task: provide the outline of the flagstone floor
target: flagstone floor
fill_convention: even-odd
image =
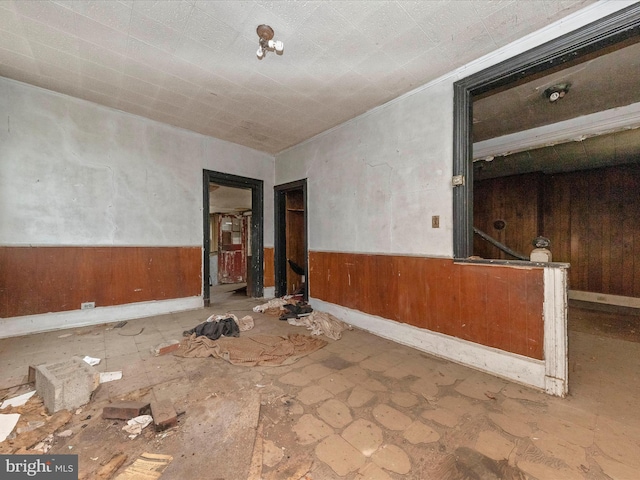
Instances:
[[[123,370],[123,379],[100,385],[91,402],[64,427],[74,432],[69,438],[55,437],[51,453],[78,453],[81,478],[100,478],[96,471],[119,451],[128,454],[122,470],[144,452],[168,454],[174,457],[161,478],[234,479],[434,479],[498,478],[561,479],[636,479],[640,468],[640,418],[637,400],[640,396],[640,343],[592,334],[583,327],[570,333],[570,396],[560,399],[420,352],[359,330],[346,331],[340,339],[290,365],[275,367],[241,367],[217,359],[151,355],[152,346],[182,337],[182,332],[205,320],[212,312],[254,316],[255,329],[242,334],[265,333],[280,335],[307,332],[270,316],[252,312],[252,307],[263,302],[223,290],[208,309],[133,320],[120,329],[108,324],[0,340],[0,389],[23,383],[29,365],[54,362],[75,355],[101,358],[99,371]],[[180,414],[178,427],[159,434],[148,428],[132,441],[121,429],[124,422],[101,419],[101,410],[109,401],[170,399]],[[581,309],[571,314],[585,315]]]

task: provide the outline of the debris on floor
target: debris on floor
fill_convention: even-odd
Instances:
[[[210,356],[223,359],[234,365],[254,366],[259,365],[284,365],[294,363],[299,358],[314,352],[325,346],[327,342],[321,339],[297,334],[290,334],[286,336],[266,335],[262,334],[248,337],[240,337],[234,338],[222,337],[217,340],[211,340],[204,336],[196,337],[192,335],[185,343],[184,349],[177,351],[174,355],[184,357],[198,357],[202,358]]]
[[[85,356],[82,360],[91,366],[95,366],[99,364],[101,360],[100,358],[96,358],[88,356]]]
[[[142,431],[145,428],[153,421],[153,417],[150,415],[141,415],[128,420],[126,425],[121,429],[130,434],[128,437],[132,439],[138,436]]]
[[[124,472],[117,476],[114,480],[154,480],[159,478],[173,459],[173,457],[169,455],[146,453],[142,453],[130,466],[126,468]]]
[[[21,415],[16,413],[17,414],[0,414],[0,442],[3,442],[11,433],[15,427]]]
[[[151,413],[156,431],[164,431],[177,425],[177,414],[172,403],[168,400],[164,400],[160,401],[151,402]]]
[[[15,407],[23,405],[37,392],[33,390],[4,401],[2,403],[0,406],[0,410],[5,408],[9,406],[13,406]]]
[[[97,470],[96,475],[97,480],[107,480],[111,479],[114,473],[124,464],[128,457],[127,455],[121,452],[119,452],[112,456],[108,462],[103,465]]]
[[[292,318],[299,318],[305,316],[310,315],[313,311],[312,307],[305,302],[296,302],[283,305],[284,311],[279,318],[281,320],[286,320]]]
[[[333,340],[339,340],[342,336],[342,332],[345,330],[352,330],[351,326],[343,322],[332,315],[322,312],[314,311],[308,316],[300,318],[288,318],[287,320],[290,325],[299,326],[303,326],[310,330],[312,335],[324,335]]]
[[[205,337],[211,340],[216,340],[222,337],[238,337],[240,334],[240,330],[236,321],[230,317],[218,319],[208,317],[211,319],[204,322],[189,330],[183,331],[183,336],[190,336],[195,334],[198,337]]]
[[[150,402],[140,402],[130,401],[128,402],[120,402],[109,404],[103,408],[102,417],[104,419],[111,419],[128,420],[143,415],[149,414],[150,410]]]
[[[274,298],[263,304],[253,307],[253,311],[257,313],[264,313],[268,310],[273,309],[278,309],[278,310],[290,301],[282,298]]]
[[[123,374],[122,371],[115,371],[111,372],[100,372],[99,380],[100,384],[101,384],[122,379]]]
[[[68,360],[44,365],[36,366],[36,391],[43,400],[48,411],[53,413],[63,410],[73,410],[88,403],[93,392],[100,385],[100,375],[96,369],[78,357],[72,357]]]
[[[180,342],[176,340],[171,341],[162,343],[156,346],[151,348],[152,355],[159,356],[164,355],[175,351],[180,348]]]

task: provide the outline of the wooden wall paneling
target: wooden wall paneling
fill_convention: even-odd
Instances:
[[[527,349],[524,355],[541,360],[544,358],[544,344],[543,340],[544,336],[543,306],[544,296],[544,274],[542,270],[535,270],[526,275],[527,281],[527,287],[526,310],[524,313],[526,316],[526,343]]]
[[[31,247],[14,247],[9,249],[6,256],[7,288],[8,305],[6,310],[0,317],[10,317],[19,315],[21,311],[27,311],[32,310],[39,300],[34,297],[33,281],[37,272],[37,259]]]
[[[274,255],[274,248],[270,247],[263,248],[264,253],[263,259],[264,263],[263,270],[263,283],[264,287],[274,287],[275,285]]]
[[[8,254],[8,250],[0,246],[0,318],[4,317],[9,308],[8,299],[9,292],[8,291],[8,263],[9,259]]]
[[[589,240],[586,246],[588,259],[587,278],[587,282],[586,286],[588,291],[603,292],[603,278],[602,273],[604,258],[604,249],[605,237],[608,238],[609,233],[603,231],[602,222],[606,207],[607,197],[605,191],[605,176],[601,170],[585,172],[586,180],[589,186],[589,195],[585,199],[588,205],[588,215],[587,219]]]
[[[448,263],[451,261],[445,260],[422,259],[421,264],[422,276],[424,280],[424,286],[419,289],[425,293],[425,309],[424,313],[426,325],[425,326],[428,330],[436,331],[436,326],[439,321],[438,319],[439,315],[437,310],[438,298],[437,284],[438,282],[438,273],[440,269],[440,263],[444,262]]]
[[[522,271],[518,269],[509,269],[507,273],[509,278],[508,282],[509,292],[508,290],[509,313],[508,321],[509,339],[509,351],[526,356],[528,353],[527,336],[528,338],[527,325],[528,295],[527,291],[528,283],[526,275],[522,275]]]
[[[399,256],[393,258],[393,263],[392,274],[396,279],[394,291],[389,292],[392,297],[396,299],[397,308],[395,313],[398,321],[422,328],[428,328],[428,317],[430,313],[428,306],[427,283],[425,276],[426,270],[423,266],[427,263],[424,259],[416,257]]]
[[[488,272],[487,293],[488,298],[487,307],[487,345],[499,349],[508,350],[510,341],[509,328],[510,309],[509,306],[509,278],[505,268],[498,267],[494,267],[494,271]]]
[[[584,176],[573,173],[566,176],[572,185],[572,194],[570,206],[571,230],[571,252],[570,256],[571,264],[571,268],[569,273],[571,288],[575,290],[585,290],[588,281],[587,277],[588,273],[588,260],[586,255],[588,240],[588,203],[585,201],[588,194],[588,185]]]
[[[436,310],[437,314],[436,327],[436,331],[455,336],[460,336],[460,325],[459,321],[460,313],[460,269],[456,268],[452,268],[452,264],[447,261],[438,261],[436,292],[437,297]]]
[[[639,227],[639,219],[636,215],[634,205],[637,201],[639,184],[631,173],[632,169],[623,167],[619,180],[619,187],[625,195],[625,205],[622,222],[623,228],[622,227],[623,236],[622,240],[623,252],[622,291],[621,295],[630,296],[634,296],[634,278],[635,274],[634,243],[635,232]],[[636,274],[640,276],[640,271]]]
[[[460,272],[460,338],[485,344],[487,340],[487,289],[488,277],[484,268],[473,265],[461,265],[453,268],[459,268]]]
[[[620,292],[624,291],[623,284],[623,277],[622,273],[625,266],[625,260],[623,246],[623,233],[627,194],[621,187],[618,173],[610,170],[609,209],[610,213],[609,232],[610,239],[609,244],[610,250],[608,256],[610,268],[609,287],[607,292],[601,293],[622,294]]]
[[[630,206],[632,210],[631,217],[638,219],[640,219],[640,163],[628,167],[628,175],[634,179],[634,186],[632,191],[630,192],[631,198]],[[636,220],[634,224],[634,252],[632,256],[634,261],[634,282],[633,297],[640,297],[640,221]]]
[[[602,233],[601,250],[601,259],[600,268],[601,272],[600,292],[605,293],[610,293],[611,265],[611,242],[612,238],[611,231],[611,218],[612,204],[611,187],[612,173],[611,169],[605,169],[602,173],[602,194],[603,200],[601,203],[602,207],[600,211],[600,219]]]

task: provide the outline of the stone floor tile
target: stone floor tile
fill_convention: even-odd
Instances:
[[[585,449],[577,445],[568,442],[554,435],[541,431],[537,431],[532,438],[533,444],[547,456],[559,459],[571,467],[578,470],[588,465]]]
[[[488,414],[488,418],[497,426],[509,434],[518,437],[527,437],[531,434],[533,430],[531,426],[516,418],[502,414],[493,412]]]
[[[613,479],[635,479],[638,475],[638,468],[620,463],[603,455],[595,455],[593,458],[602,469],[604,473]]]
[[[474,416],[480,414],[484,414],[486,411],[484,406],[478,402],[474,402],[463,396],[446,395],[437,398],[435,402],[431,402],[432,406],[439,408],[444,408],[452,412],[460,417],[469,416]]]
[[[352,422],[353,420],[349,407],[339,400],[333,399],[328,400],[318,407],[318,414],[320,418],[333,427],[340,429]]]
[[[399,411],[385,404],[379,404],[374,407],[372,413],[376,421],[377,421],[387,429],[397,431],[406,429],[413,423],[412,419]]]
[[[300,374],[301,374],[307,377],[311,380],[317,380],[330,374],[335,373],[335,371],[324,366],[320,364],[311,364],[299,370]]]
[[[431,380],[427,380],[420,378],[412,383],[409,388],[413,392],[426,398],[431,398],[435,397],[438,393],[438,385]]]
[[[640,438],[640,432],[637,428],[624,425],[614,420],[601,418],[595,431],[595,437],[594,442],[602,451],[606,455],[614,460],[636,468],[640,470]]]
[[[375,397],[375,393],[372,392],[360,386],[354,387],[349,396],[347,402],[350,406],[355,408],[362,407]]]
[[[369,378],[359,383],[361,384],[359,385],[368,390],[378,392],[383,392],[388,390],[387,386],[381,382],[373,378]]]
[[[440,439],[440,434],[430,427],[419,421],[414,421],[403,433],[403,435],[406,440],[413,444],[425,443],[429,443],[437,441]]]
[[[452,412],[443,408],[439,408],[441,409],[426,410],[422,412],[422,417],[426,419],[437,423],[440,425],[448,427],[455,427],[459,422],[459,416]]]
[[[543,404],[546,404],[549,399],[546,394],[535,389],[516,384],[508,384],[500,391],[503,395],[509,398],[517,400],[526,400],[531,402],[535,402]]]
[[[418,403],[418,398],[414,395],[408,392],[397,391],[391,394],[391,401],[395,404],[399,406],[408,408],[413,406]]]
[[[263,444],[263,464],[269,467],[272,467],[276,465],[281,461],[284,456],[283,450],[279,447],[271,440],[266,440]]]
[[[339,394],[353,387],[355,384],[343,375],[339,373],[335,373],[322,378],[318,381],[318,385],[335,395]]]
[[[465,396],[479,400],[487,401],[492,399],[498,392],[507,385],[507,382],[483,373],[476,373],[467,378],[457,385],[456,384],[455,390]]]
[[[365,456],[361,454],[358,450],[338,435],[333,435],[326,438],[316,446],[315,452],[318,459],[329,465],[334,472],[340,476],[344,476],[361,468],[365,463]]]
[[[585,478],[583,474],[570,468],[553,465],[548,465],[543,463],[539,463],[527,460],[519,460],[517,463],[517,467],[527,474],[535,478],[542,479],[582,480]]]
[[[508,460],[516,445],[505,437],[496,432],[489,430],[485,430],[480,432],[475,443],[475,449],[482,454],[496,461],[504,460]]]
[[[278,381],[282,383],[287,385],[302,386],[307,386],[311,381],[312,379],[298,371],[292,371],[278,378]]]
[[[362,368],[358,365],[354,365],[354,366],[341,370],[341,374],[351,381],[355,383],[360,384],[370,378],[366,370]]]
[[[371,456],[380,446],[383,441],[383,432],[377,425],[364,419],[358,419],[346,428],[341,435],[346,440],[363,454],[367,457]]]
[[[297,436],[298,442],[303,445],[314,443],[334,433],[333,429],[324,422],[313,415],[309,414],[305,414],[296,422],[292,429]]]
[[[595,433],[593,430],[572,423],[564,419],[547,416],[538,416],[536,419],[536,424],[539,429],[565,440],[573,444],[579,445],[585,448],[590,446],[594,443]]]
[[[360,366],[365,369],[378,372],[382,372],[390,368],[399,364],[404,360],[403,356],[399,355],[396,353],[383,353],[376,355],[372,356],[360,362]]]
[[[368,355],[353,349],[345,348],[347,349],[342,350],[338,352],[338,356],[346,361],[354,363],[360,362],[368,357]]]
[[[383,470],[374,463],[369,463],[362,467],[358,472],[354,480],[392,480],[390,476]]]
[[[402,475],[408,474],[411,470],[411,463],[409,457],[404,450],[397,446],[388,444],[390,445],[384,445],[377,450],[372,456],[373,462],[382,468]]]
[[[330,392],[320,386],[316,385],[312,385],[304,388],[295,397],[301,402],[306,405],[312,405],[328,399],[333,396]]]

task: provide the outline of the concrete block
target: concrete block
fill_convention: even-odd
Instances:
[[[146,402],[119,402],[117,403],[113,403],[103,408],[102,419],[114,419],[127,420],[142,415],[149,414],[150,408],[150,404]]]
[[[72,357],[71,359],[55,363],[37,366],[35,382],[38,395],[42,397],[46,408],[51,414],[61,410],[72,410],[88,403],[92,393],[99,384],[99,372],[78,357]]]
[[[171,341],[163,343],[152,348],[152,353],[157,356],[163,355],[174,351],[180,349],[180,342],[176,340]]]
[[[163,400],[161,401],[155,401],[151,403],[151,410],[155,428],[158,431],[166,430],[177,425],[177,414],[172,403],[168,400]]]

